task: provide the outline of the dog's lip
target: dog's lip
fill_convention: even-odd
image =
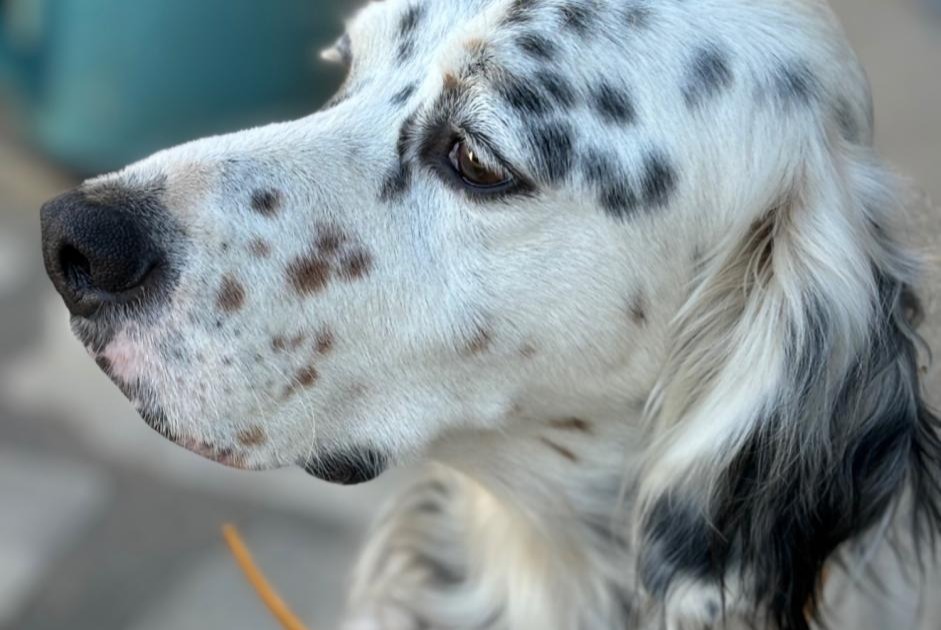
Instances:
[[[174,441],[180,446],[204,458],[231,468],[242,470],[248,470],[249,468],[246,464],[244,458],[233,450],[225,448],[219,448],[191,438],[181,438]]]

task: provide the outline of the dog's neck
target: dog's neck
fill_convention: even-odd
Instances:
[[[633,578],[633,561],[628,546],[632,469],[639,463],[641,406],[636,401],[618,414],[614,411],[536,419],[520,414],[509,431],[467,434],[453,438],[436,450],[435,459],[458,473],[463,491],[459,501],[460,518],[464,520],[469,574],[478,576],[478,588],[489,587],[496,606],[503,608],[509,619],[527,620],[520,627],[562,628],[603,626],[608,621],[634,619],[636,583]]]
[[[630,545],[634,487],[648,442],[643,419],[645,406],[666,358],[669,324],[687,292],[692,266],[658,282],[658,302],[628,310],[622,320],[626,335],[612,344],[607,363],[591,367],[591,374],[579,373],[570,383],[538,382],[514,403],[500,430],[467,431],[450,435],[432,448],[431,459],[454,471],[462,492],[457,499],[462,540],[455,542],[466,550],[467,574],[472,577],[471,591],[486,591],[495,612],[502,609],[511,628],[539,627],[549,630],[574,628],[645,627],[637,619],[650,620],[650,614],[637,612],[647,604],[641,601],[635,570],[637,560]]]

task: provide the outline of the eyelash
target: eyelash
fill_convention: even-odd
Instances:
[[[456,125],[443,117],[436,121],[425,124],[421,135],[423,139],[419,142],[418,157],[424,164],[438,175],[443,182],[462,192],[471,198],[480,200],[495,199],[511,195],[531,194],[535,188],[528,179],[511,166],[480,136]],[[463,142],[476,153],[478,147],[485,149],[484,154],[488,156],[485,166],[498,168],[510,177],[505,185],[492,188],[477,186],[466,180],[452,162],[452,155],[457,145]]]
[[[505,176],[503,180],[492,185],[479,184],[472,181],[461,171],[459,162],[461,147],[465,146],[472,156],[479,156],[475,142],[468,140],[467,135],[457,133],[451,135],[447,144],[444,160],[453,177],[467,193],[479,197],[494,197],[530,191],[531,187],[526,180],[522,177],[512,168],[499,159],[478,160],[482,167],[488,170]]]

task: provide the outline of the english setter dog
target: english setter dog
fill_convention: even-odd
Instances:
[[[86,348],[156,431],[186,448],[230,466],[256,470],[298,465],[323,480],[349,484],[369,481],[392,466],[429,461],[427,475],[392,502],[354,572],[347,630],[555,630],[748,628],[807,629],[829,618],[832,628],[851,628],[832,611],[827,594],[841,584],[853,592],[872,580],[863,567],[880,541],[899,541],[900,553],[928,558],[941,520],[941,443],[938,419],[923,401],[919,382],[926,358],[917,335],[919,261],[900,235],[904,213],[898,186],[872,150],[873,113],[866,77],[824,0],[387,0],[366,5],[325,58],[350,66],[345,87],[323,110],[303,119],[190,143],[89,182],[45,205],[42,215],[45,263]]]

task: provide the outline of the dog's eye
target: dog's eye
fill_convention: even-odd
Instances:
[[[503,188],[512,183],[512,175],[501,168],[495,168],[482,162],[476,153],[463,140],[459,140],[453,146],[449,155],[452,166],[461,177],[465,183],[472,187],[484,189],[492,189]]]

